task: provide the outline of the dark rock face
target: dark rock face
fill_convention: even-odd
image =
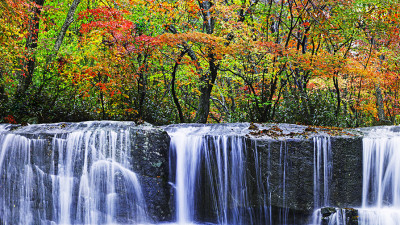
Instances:
[[[316,194],[314,185],[315,167],[314,142],[312,138],[307,139],[301,138],[291,138],[289,139],[276,141],[263,139],[251,139],[253,146],[257,146],[257,150],[262,158],[261,164],[263,179],[270,182],[263,185],[269,185],[271,192],[271,205],[281,208],[287,208],[293,211],[294,216],[288,217],[294,224],[306,224],[314,209],[315,204],[314,199]],[[361,205],[362,187],[362,138],[358,136],[354,137],[330,137],[332,158],[332,174],[329,184],[329,205],[340,207],[352,207]],[[321,198],[323,187],[323,183],[321,180],[319,189]],[[283,173],[282,162],[286,166]],[[324,173],[321,165],[320,174]],[[285,187],[285,194],[281,191]]]
[[[271,206],[275,208],[288,209],[289,219],[292,223],[305,224],[305,220],[311,215],[314,203],[313,200],[314,196],[313,189],[314,181],[313,170],[313,142],[309,140],[291,139],[282,141],[266,139],[250,139],[255,149],[250,150],[257,151],[261,159],[261,169],[262,179],[264,187],[269,187]]]
[[[70,200],[72,205],[69,209],[72,216],[71,223],[80,223],[85,213],[78,204],[83,204],[81,182],[87,169],[82,166],[86,164],[91,165],[92,176],[97,176],[93,185],[99,189],[88,191],[108,192],[106,171],[114,171],[113,178],[115,197],[111,196],[100,200],[97,207],[97,218],[107,219],[106,210],[106,201],[110,201],[115,198],[119,207],[113,208],[117,223],[135,223],[124,218],[136,218],[132,211],[140,212],[139,206],[132,205],[132,201],[141,201],[128,196],[135,196],[133,184],[127,178],[136,175],[141,187],[146,207],[145,211],[150,222],[171,221],[170,188],[168,183],[169,169],[168,159],[169,137],[165,131],[147,124],[143,125],[137,125],[132,122],[122,122],[102,121],[100,122],[66,123],[35,125],[22,127],[16,126],[0,125],[0,142],[10,138],[16,143],[22,140],[27,146],[0,143],[0,150],[5,153],[0,152],[0,196],[6,203],[0,207],[0,222],[9,223],[11,218],[17,223],[23,223],[44,224],[53,222],[62,223],[63,219],[58,208],[64,203],[59,198],[63,193],[56,191],[66,184],[57,181],[54,175],[59,174],[65,169],[67,164],[71,163],[71,171],[73,176]],[[76,143],[73,154],[69,151],[67,140],[69,135],[77,131],[83,131],[80,141]],[[104,153],[91,151],[90,141],[94,141],[93,146],[100,148],[103,143]],[[102,137],[110,141],[115,139],[116,143],[100,142]],[[22,222],[21,212],[27,212],[26,220]],[[65,158],[66,165],[59,165],[61,156]],[[115,146],[115,156],[111,156],[111,146]],[[27,197],[26,202],[21,202],[21,193]],[[111,157],[118,159],[118,163],[111,164]],[[72,160],[67,159],[68,154],[72,154]],[[101,159],[98,163],[94,161],[94,157]],[[105,154],[103,159],[97,154]],[[92,134],[91,140],[85,138]],[[104,136],[95,136],[96,132]],[[124,161],[128,168],[123,168]],[[1,146],[9,146],[2,150]],[[122,148],[131,152],[123,152]],[[112,135],[117,136],[112,139]]]
[[[315,167],[314,142],[312,138],[305,139],[301,137],[282,140],[273,140],[265,138],[250,138],[248,140],[251,144],[248,149],[250,153],[254,151],[258,151],[263,186],[268,188],[271,195],[270,201],[273,208],[284,209],[288,211],[286,221],[290,224],[306,224],[313,212],[315,204],[314,199],[316,194],[314,185]],[[362,187],[362,137],[358,136],[354,137],[335,136],[330,137],[332,158],[332,174],[329,184],[329,205],[340,207],[352,207],[361,205]],[[320,194],[319,198],[322,198],[323,182],[322,180],[319,185]],[[319,172],[323,174],[322,164]],[[275,224],[280,224],[278,220]]]
[[[331,186],[330,185],[331,197],[330,202],[332,206],[343,208],[348,208],[360,206],[362,198],[362,174],[363,169],[362,164],[363,156],[362,137],[353,137],[349,138],[343,137],[332,137],[333,169],[332,174],[333,174]]]
[[[153,129],[139,129],[135,132],[131,132],[132,148],[132,165],[136,165],[135,171],[141,175],[141,183],[145,199],[148,207],[149,213],[152,217],[154,221],[166,221],[171,220],[171,216],[172,212],[170,207],[173,207],[169,204],[170,196],[170,185],[168,184],[169,172],[169,163],[168,159],[169,155],[168,151],[170,138],[166,132],[159,129]]]

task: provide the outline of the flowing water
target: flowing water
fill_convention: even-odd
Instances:
[[[362,206],[359,210],[359,223],[365,225],[396,225],[400,224],[400,132],[393,131],[394,127],[376,129],[370,132],[368,136],[363,139],[363,187]]]
[[[262,155],[257,149],[258,141],[248,142],[240,133],[243,128],[231,127],[222,132],[215,126],[199,126],[195,127],[175,127],[168,129],[171,137],[170,158],[172,180],[175,189],[176,219],[179,224],[207,223],[224,224],[297,224],[295,215],[288,209],[287,204],[290,200],[287,195],[290,179],[286,178],[290,171],[290,160],[291,154],[288,150],[285,141],[280,142],[278,164],[271,164],[271,149]],[[329,186],[331,178],[332,158],[329,137],[314,137],[314,193],[315,207],[329,206]],[[270,187],[270,180],[273,172],[271,166],[277,166],[278,175],[280,184],[278,189]],[[275,209],[271,205],[272,193],[279,197],[281,207]],[[262,171],[269,171],[263,175]]]
[[[376,128],[371,130],[363,139],[363,169],[362,198],[362,203],[361,207],[356,208],[359,225],[400,225],[400,133],[396,127],[387,127],[385,128]],[[331,214],[327,220],[329,225],[345,225],[349,223],[349,218],[346,214],[347,209],[337,209],[335,213]],[[314,213],[314,224],[322,224],[322,220],[321,209],[317,209]]]
[[[139,177],[134,171],[131,152],[133,147],[130,128],[113,126],[112,129],[89,122],[68,132],[35,134],[35,130],[15,132],[6,132],[12,128],[8,125],[0,125],[0,224],[148,224],[152,222],[148,215]],[[279,225],[305,224],[290,208],[293,184],[290,178],[293,172],[292,164],[294,155],[284,140],[278,141],[278,148],[258,150],[261,145],[256,139],[246,139],[247,125],[232,124],[228,126],[205,126],[197,125],[165,127],[171,137],[170,148],[170,184],[174,193],[175,207],[175,224],[183,225],[190,224],[252,224]],[[363,140],[363,167],[362,206],[357,208],[359,225],[400,225],[400,133],[389,127],[372,130]],[[350,209],[335,209],[326,221],[322,217],[322,208],[331,206],[331,197],[330,188],[333,178],[333,161],[330,138],[326,136],[312,138],[314,149],[311,160],[313,178],[312,188],[315,211],[309,224],[347,225]]]
[[[242,137],[226,136],[204,136],[210,132],[208,127],[203,128],[183,128],[171,133],[170,159],[172,163],[171,171],[176,171],[174,175],[176,194],[176,219],[179,224],[185,224],[194,223],[203,219],[220,224],[243,224],[248,222],[247,219],[252,219],[253,213],[249,204],[249,197],[246,180],[246,167],[245,144]]]
[[[329,206],[329,199],[330,193],[329,189],[332,177],[332,159],[331,144],[330,137],[328,136],[326,137],[313,137],[314,147],[314,191],[313,189],[314,197],[314,208],[318,209],[317,208]]]
[[[86,128],[80,128],[67,134],[51,134],[51,138],[43,139],[39,136],[19,134],[0,133],[0,213],[3,224],[88,224],[145,223],[149,221],[146,212],[146,205],[137,175],[131,170],[132,166],[129,162],[131,149],[130,129],[110,129],[98,128],[88,123]],[[32,157],[31,152],[42,155],[42,157]],[[32,163],[32,160],[42,160],[46,163]],[[40,167],[36,165],[47,165]]]
[[[46,136],[32,135],[36,131],[8,133],[4,124],[0,126],[0,209],[2,224],[148,224],[152,222],[146,213],[146,205],[138,176],[133,172],[131,162],[131,141],[129,129],[114,127],[110,129],[87,123],[84,128],[78,127],[67,133],[43,134]],[[258,151],[258,140],[249,141],[245,136],[247,125],[234,125],[226,126],[182,126],[166,128],[171,137],[170,148],[170,181],[174,191],[176,210],[173,224],[230,224],[234,225],[245,224],[288,225],[301,223],[289,209],[290,175],[293,169],[291,165],[291,155],[285,141],[278,141],[278,147],[272,156],[272,149]],[[331,154],[329,137],[315,137],[313,141],[314,145],[314,195],[315,207],[327,206],[329,202],[329,187],[331,176]],[[272,204],[272,198],[279,199],[274,202],[277,207]],[[40,157],[32,157],[32,151]],[[43,160],[35,163],[31,160]]]

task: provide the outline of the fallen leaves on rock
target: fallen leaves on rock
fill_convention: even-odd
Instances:
[[[268,136],[273,138],[284,137],[288,137],[292,138],[297,136],[301,136],[307,138],[311,135],[314,134],[321,132],[321,133],[325,133],[331,136],[339,136],[343,135],[350,136],[356,136],[353,134],[343,130],[343,128],[333,127],[308,126],[301,132],[296,132],[284,133],[282,129],[275,125],[267,129],[260,129],[253,123],[251,123],[249,128],[247,129],[252,130],[254,130],[249,133],[250,135],[258,137],[263,136]]]

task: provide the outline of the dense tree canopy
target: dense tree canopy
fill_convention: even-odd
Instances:
[[[31,123],[103,119],[122,120],[144,120],[156,124],[187,122],[282,122],[345,127],[400,123],[400,2],[395,0],[118,0],[111,1],[107,0],[3,0],[0,5],[0,122],[21,123]]]

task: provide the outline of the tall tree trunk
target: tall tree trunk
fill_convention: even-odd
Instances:
[[[144,104],[147,92],[147,74],[146,76],[147,70],[147,62],[148,56],[147,54],[141,55],[140,53],[137,58],[138,62],[143,68],[139,70],[138,75],[139,76],[138,81],[138,115],[137,115],[139,119],[143,119],[144,115],[144,109],[145,111]]]
[[[69,27],[72,23],[74,20],[73,16],[74,17],[76,9],[80,3],[81,0],[74,0],[70,7],[63,25],[57,37],[52,53],[47,60],[47,63],[51,63],[54,59],[57,54],[62,43],[66,33]]]
[[[213,53],[211,53],[211,48],[210,51],[209,55],[208,53],[209,68],[209,72],[206,73],[201,76],[200,81],[200,86],[199,90],[201,94],[200,93],[199,101],[196,113],[195,122],[200,123],[206,123],[209,114],[210,108],[210,98],[213,86],[217,77],[218,73],[218,67],[215,63],[215,57]]]
[[[376,84],[375,87],[377,101],[376,103],[378,111],[378,118],[380,122],[382,122],[386,121],[384,110],[384,106],[382,94],[381,89],[379,84]]]
[[[195,122],[200,123],[206,123],[209,114],[210,108],[210,98],[213,86],[217,76],[218,72],[217,66],[215,63],[215,57],[213,53],[211,47],[208,50],[208,57],[209,71],[201,75],[200,80],[200,85],[199,89],[200,93],[199,101],[197,109],[195,118]],[[210,10],[212,6],[211,1],[205,0],[199,2],[200,8],[203,9],[202,13],[204,24],[203,22],[204,27],[203,28],[207,34],[212,34],[214,30],[215,22],[215,18],[210,15]]]
[[[3,70],[0,66],[0,108],[1,110],[1,105],[2,101],[6,99],[5,89],[3,83],[2,85],[1,81],[3,78]],[[0,116],[2,116],[1,113]]]
[[[32,14],[28,26],[28,32],[26,40],[26,44],[27,54],[26,59],[23,66],[23,73],[21,77],[20,83],[17,90],[17,96],[21,96],[25,94],[32,82],[35,67],[35,63],[36,59],[35,52],[38,45],[37,42],[38,40],[40,16],[45,0],[35,0],[31,1],[37,5],[32,6]]]
[[[63,25],[58,35],[52,51],[48,55],[46,62],[45,71],[43,72],[43,76],[41,84],[37,91],[35,95],[36,97],[40,94],[46,83],[45,80],[46,80],[45,76],[49,71],[49,67],[51,63],[53,63],[63,42],[63,40],[68,29],[74,20],[74,18],[75,12],[77,8],[81,1],[82,0],[74,0],[70,7]]]
[[[147,80],[145,76],[146,76],[143,71],[139,73],[138,88],[138,94],[139,98],[138,107],[138,118],[141,119],[143,118],[144,114],[144,103],[146,96],[146,87],[147,83],[146,80]]]
[[[1,66],[0,68],[0,100],[1,98],[1,97],[4,92],[4,87],[2,83],[1,82],[2,78],[3,80],[3,70]]]
[[[336,72],[334,78],[333,76],[333,81],[336,92],[337,103],[336,110],[335,114],[336,114],[337,121],[339,122],[339,120],[338,119],[341,107],[341,98],[340,94],[339,81],[337,75],[337,74]]]
[[[185,53],[186,55],[186,51],[182,51],[177,60],[175,63],[172,74],[171,87],[171,91],[174,103],[176,106],[178,112],[180,123],[184,123],[185,121],[181,106],[178,99],[176,95],[175,88],[176,73],[179,65],[184,55]]]

